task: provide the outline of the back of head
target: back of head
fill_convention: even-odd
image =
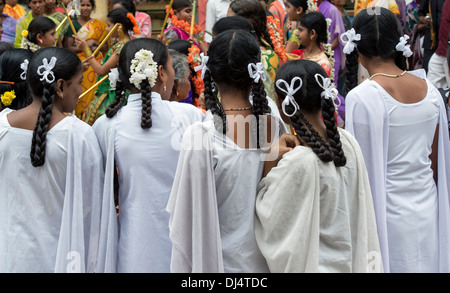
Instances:
[[[39,34],[43,35],[44,34],[53,28],[57,28],[55,22],[48,17],[44,16],[39,16],[34,18],[33,18],[28,27],[28,35],[27,37],[30,42],[37,44],[37,35]]]
[[[306,11],[308,8],[308,0],[293,0],[288,0],[289,3],[296,8],[300,8],[299,7],[303,8],[303,13],[306,13]],[[311,0],[309,0],[309,1],[313,1]]]
[[[126,10],[134,15],[135,15],[136,11],[136,8],[132,0],[114,0],[112,3],[113,7],[115,4],[119,4]]]
[[[253,34],[254,32],[253,28],[248,19],[244,17],[239,15],[234,15],[236,16],[230,16],[219,19],[214,25],[212,30],[213,34],[213,35],[217,35],[222,32],[229,29],[234,29],[232,30],[241,29],[247,31]]]
[[[173,66],[175,73],[175,81],[184,79],[187,74],[190,73],[190,68],[187,60],[187,56],[184,54],[172,49],[169,49],[169,53],[172,58],[173,62]]]
[[[52,115],[53,104],[55,99],[57,82],[60,79],[67,81],[71,80],[75,75],[79,74],[82,70],[81,62],[77,55],[65,48],[53,47],[46,47],[38,50],[34,53],[29,63],[27,74],[27,82],[33,97],[41,100],[41,106],[33,133],[31,151],[30,155],[32,164],[35,167],[41,166],[45,163],[46,136]]]
[[[119,79],[117,83],[115,100],[109,106],[106,110],[105,113],[108,118],[112,118],[124,104],[125,100],[125,89],[140,89],[142,96],[142,108],[141,127],[144,129],[148,129],[152,127],[151,112],[151,88],[152,86],[147,78],[141,81],[138,87],[129,80],[132,77],[131,70],[132,63],[135,58],[137,53],[141,50],[150,51],[153,55],[152,59],[157,65],[156,72],[158,72],[158,67],[161,66],[166,69],[168,61],[169,55],[167,47],[160,41],[152,38],[139,38],[128,41],[124,46],[121,51],[117,68],[119,73]]]
[[[32,102],[29,94],[28,87],[26,80],[26,74],[28,66],[27,63],[31,60],[32,52],[28,50],[19,48],[14,49],[6,50],[0,57],[0,95],[2,95],[6,92],[14,91],[15,98],[12,101],[10,105],[5,105],[12,109],[17,110],[25,107]]]
[[[122,25],[125,29],[129,31],[133,30],[134,25],[131,21],[127,16],[128,12],[129,13],[126,9],[122,8],[118,8],[110,11],[107,16],[113,24],[117,24],[118,23]]]
[[[179,39],[177,39],[172,41],[168,44],[168,48],[171,49],[175,50],[186,55],[186,56],[189,55],[189,48],[191,48],[192,44],[187,40]]]
[[[315,30],[316,33],[318,37],[316,41],[319,46],[322,42],[324,44],[328,42],[328,32],[327,23],[325,18],[323,14],[319,12],[311,12],[304,15],[300,18],[300,25],[308,29],[308,31]]]

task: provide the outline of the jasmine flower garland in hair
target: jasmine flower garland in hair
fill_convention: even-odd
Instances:
[[[134,58],[131,62],[130,71],[131,75],[129,80],[137,89],[141,89],[140,85],[143,80],[147,79],[151,87],[155,85],[158,74],[158,68],[157,64],[153,59],[153,52],[143,49],[141,49],[136,53]]]

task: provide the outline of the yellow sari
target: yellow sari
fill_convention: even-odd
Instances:
[[[81,38],[85,39],[86,41],[93,40],[99,43],[104,37],[107,33],[106,28],[106,24],[102,21],[95,19],[91,19],[78,30],[77,35]],[[83,113],[87,111],[88,106],[95,96],[95,92],[94,90],[89,93],[85,95],[80,99],[79,99],[75,109],[75,115],[81,119]],[[83,73],[83,80],[81,85],[84,92],[90,88],[96,83],[97,79],[97,75],[91,66]],[[84,60],[90,56],[85,56],[82,52],[77,54],[82,62]],[[103,56],[100,52],[95,58],[100,64],[102,60]]]

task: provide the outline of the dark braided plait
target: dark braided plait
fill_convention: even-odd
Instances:
[[[124,86],[121,80],[117,80],[117,82],[115,92],[115,97],[113,102],[107,107],[105,111],[105,115],[109,118],[110,118],[114,117],[120,108],[124,105],[125,99],[125,95]]]
[[[269,107],[264,86],[261,80],[257,83],[253,83],[251,88],[253,99],[253,108],[252,112],[256,119],[257,126],[257,148],[260,148],[260,141],[261,133],[264,134],[265,132],[264,123],[261,124],[260,118],[262,118],[266,114],[270,114],[270,107]]]
[[[33,133],[32,138],[31,153],[30,151],[31,162],[34,167],[38,167],[43,165],[45,161],[46,147],[46,137],[48,130],[49,125],[52,115],[53,104],[55,92],[56,84],[49,84],[44,81],[43,94],[41,101],[41,106]]]
[[[140,83],[141,89],[142,108],[141,113],[141,126],[143,129],[147,129],[151,128],[152,124],[151,114],[152,108],[151,87],[147,79],[145,79]]]
[[[204,90],[205,102],[207,110],[210,110],[213,115],[214,119],[215,128],[221,133],[226,134],[227,128],[227,124],[226,115],[220,102],[217,96],[217,92],[213,90],[213,83],[210,72],[206,71],[203,79],[204,83]]]
[[[347,93],[358,85],[358,52],[359,51],[355,50],[351,53],[346,55],[346,91]]]
[[[338,167],[344,166],[346,163],[346,158],[342,149],[342,144],[340,139],[340,135],[337,128],[336,123],[335,111],[335,107],[332,99],[328,99],[322,98],[322,113],[323,121],[326,127],[326,131],[328,138],[328,142],[331,148],[333,154],[333,158],[334,164]]]

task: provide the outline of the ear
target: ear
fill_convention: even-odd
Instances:
[[[158,68],[158,78],[164,83],[166,82],[168,77],[167,74],[166,70],[165,69],[162,65],[159,65]]]
[[[310,36],[311,40],[315,39],[317,36],[317,34],[315,30],[313,28],[310,32]]]
[[[55,91],[57,96],[59,97],[63,97],[64,86],[66,85],[64,80],[62,79],[58,79],[56,82],[56,91]]]
[[[36,40],[38,43],[39,44],[43,43],[43,34],[39,33],[36,35]]]
[[[299,16],[301,16],[304,12],[302,7],[298,7],[296,11]]]

